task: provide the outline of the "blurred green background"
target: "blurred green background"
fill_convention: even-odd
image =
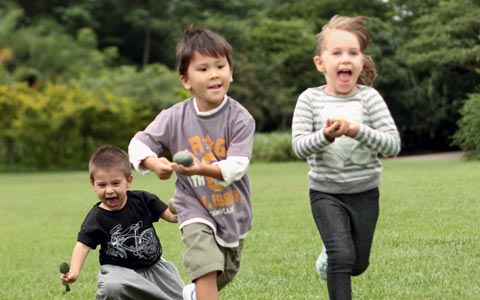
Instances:
[[[402,135],[402,154],[456,150],[465,150],[476,156],[480,151],[480,8],[477,0],[444,1],[384,0],[233,0],[229,1],[159,0],[130,1],[124,0],[47,0],[43,1],[5,0],[0,3],[0,170],[61,169],[83,168],[89,156],[100,144],[109,143],[125,148],[135,132],[145,127],[160,110],[188,97],[190,93],[181,87],[175,67],[175,47],[186,27],[191,24],[212,29],[224,35],[234,48],[234,82],[228,94],[246,106],[255,118],[258,135],[289,134],[292,114],[298,96],[305,88],[323,84],[323,76],[315,70],[312,60],[316,46],[315,35],[333,14],[368,16],[373,39],[366,51],[376,62],[379,76],[374,85],[384,96]],[[256,157],[264,159],[266,148],[261,148]],[[285,156],[281,152],[270,155],[275,158]]]

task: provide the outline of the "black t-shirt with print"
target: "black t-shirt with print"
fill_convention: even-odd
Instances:
[[[121,210],[115,211],[108,211],[99,207],[100,202],[96,203],[89,212],[84,221],[78,234],[77,240],[93,249],[100,245],[99,260],[101,265],[108,264],[116,265],[133,269],[143,268],[147,268],[153,265],[161,258],[162,252],[161,244],[152,223],[158,221],[161,213],[169,207],[155,195],[144,191],[127,191],[127,201],[125,206]]]

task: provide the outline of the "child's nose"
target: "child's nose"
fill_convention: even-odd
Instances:
[[[342,62],[346,63],[350,62],[350,55],[347,53],[346,53],[342,55]]]
[[[213,68],[210,72],[210,78],[215,78],[219,77],[219,73],[218,70],[214,69]]]

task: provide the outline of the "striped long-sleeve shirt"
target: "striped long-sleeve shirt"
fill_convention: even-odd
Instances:
[[[294,112],[292,124],[292,145],[294,153],[300,158],[306,158],[310,167],[309,178],[309,184],[312,189],[328,193],[355,193],[365,191],[377,187],[380,183],[381,163],[377,155],[395,156],[399,153],[401,145],[400,137],[396,125],[386,104],[381,95],[374,88],[360,85],[359,90],[354,94],[347,96],[334,96],[324,92],[324,86],[306,89],[299,97]],[[351,122],[359,122],[360,126],[358,132],[354,138],[343,136],[330,143],[325,137],[323,131],[327,118],[344,118]]]

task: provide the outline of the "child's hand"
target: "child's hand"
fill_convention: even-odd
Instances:
[[[76,281],[78,277],[78,273],[75,273],[71,271],[68,272],[60,275],[60,280],[63,285],[66,286],[70,284],[75,282]]]
[[[177,172],[180,174],[187,176],[197,175],[200,174],[201,170],[203,164],[194,155],[193,157],[193,164],[188,167],[176,163],[172,163],[172,168]]]
[[[173,199],[172,198],[169,202],[169,208],[168,208],[160,214],[160,218],[168,222],[173,223],[178,223],[178,221],[176,211],[173,211],[170,209],[171,205],[171,201],[173,201]]]
[[[334,142],[335,138],[340,137],[344,135],[348,132],[350,125],[350,123],[346,120],[332,119],[328,118],[326,121],[326,124],[323,130],[325,136],[330,142]]]
[[[350,123],[346,133],[344,134],[349,137],[354,138],[358,132],[358,131],[360,127],[360,123],[356,123]]]
[[[168,159],[164,157],[161,157],[157,158],[153,158],[157,160],[153,163],[151,170],[156,173],[159,178],[163,180],[168,179],[170,178],[174,170],[172,167],[173,163],[168,160]]]

